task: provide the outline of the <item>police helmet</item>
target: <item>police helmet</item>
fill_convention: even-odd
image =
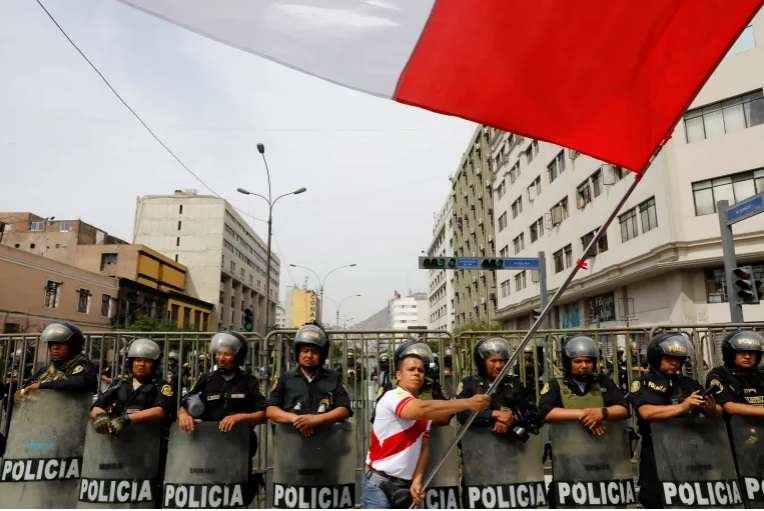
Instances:
[[[156,361],[161,357],[161,350],[158,344],[151,339],[143,338],[139,338],[132,341],[128,348],[127,355],[127,359],[140,358],[144,358]]]
[[[299,351],[302,346],[313,346],[318,348],[320,353],[320,363],[322,366],[328,355],[329,345],[328,336],[323,328],[318,323],[309,323],[302,326],[296,333],[293,341],[295,361],[298,359]]]
[[[246,338],[238,332],[228,331],[216,333],[210,341],[209,350],[213,358],[214,358],[219,350],[224,348],[231,351],[235,356],[234,361],[237,366],[243,365],[247,355],[248,349],[248,344]],[[201,353],[199,357],[201,360]]]
[[[486,376],[485,361],[492,355],[498,355],[506,361],[510,358],[510,344],[506,339],[500,336],[490,336],[479,339],[473,350],[473,358],[479,374],[482,376]]]
[[[41,334],[41,341],[48,344],[55,343],[67,344],[70,348],[70,356],[78,355],[82,350],[84,343],[84,337],[82,332],[77,326],[70,322],[63,321],[48,324]]]
[[[170,350],[168,353],[168,359],[170,360],[174,360],[178,361],[179,359],[179,354],[177,350]]]
[[[656,335],[651,340],[647,349],[647,356],[650,367],[655,370],[659,368],[662,356],[668,356],[681,357],[685,360],[692,354],[692,347],[687,337],[683,334],[679,332],[665,332]]]
[[[401,344],[394,352],[394,360],[395,368],[397,369],[402,359],[409,356],[415,356],[421,360],[422,360],[426,371],[434,362],[434,356],[432,351],[428,345],[424,342],[416,339],[409,339]]]
[[[742,351],[740,352],[749,351],[756,352],[756,365],[758,365],[762,357],[762,351],[764,351],[764,338],[756,332],[748,330],[742,330],[731,333],[724,338],[721,345],[724,363],[729,369],[735,369],[735,352]]]

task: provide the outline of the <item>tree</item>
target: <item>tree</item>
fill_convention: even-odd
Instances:
[[[503,329],[499,323],[494,321],[471,321],[458,327],[454,328],[453,335],[457,336],[466,331],[490,331],[495,332],[503,330]]]
[[[182,331],[173,323],[168,321],[157,319],[147,315],[140,315],[129,325],[124,329],[128,331],[147,332],[173,332]]]

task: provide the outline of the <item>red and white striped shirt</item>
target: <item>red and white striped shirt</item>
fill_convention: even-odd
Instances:
[[[407,420],[400,417],[405,406],[415,398],[411,393],[397,386],[383,395],[376,405],[375,417],[371,434],[369,451],[366,458],[366,464],[374,469],[395,477],[408,480],[412,479],[422,447],[422,439],[425,433],[430,429],[431,421],[427,420]]]

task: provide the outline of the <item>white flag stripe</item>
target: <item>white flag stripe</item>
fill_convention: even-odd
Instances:
[[[399,78],[429,17],[435,0],[227,0],[223,2],[208,0],[120,0],[126,3],[208,37],[333,82],[388,98],[393,96]]]

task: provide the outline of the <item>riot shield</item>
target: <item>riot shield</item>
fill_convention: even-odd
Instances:
[[[424,507],[430,509],[452,509],[461,508],[460,487],[460,476],[458,450],[454,448],[429,485],[425,496]],[[430,433],[429,448],[429,463],[428,470],[432,468],[443,456],[448,448],[456,437],[457,430],[450,424],[443,426],[432,426]]]
[[[206,421],[197,424],[195,430],[189,434],[180,430],[176,424],[171,425],[162,496],[162,508],[239,508],[247,506],[253,495],[248,492],[250,427],[246,425],[239,425],[229,432],[223,433],[218,430],[218,422]]]
[[[761,418],[737,416],[732,416],[729,420],[728,426],[734,452],[740,484],[742,490],[745,506],[751,508],[764,508],[764,422]]]
[[[118,438],[96,433],[91,424],[87,428],[79,493],[78,508],[156,508],[159,504],[156,493],[159,475],[160,457],[161,424],[157,423],[133,425],[125,429]]]
[[[631,465],[626,421],[606,422],[607,434],[601,438],[595,438],[577,422],[570,421],[549,424],[552,449],[553,478],[550,499],[554,499],[556,507],[580,508],[601,507],[623,507],[636,503],[637,494],[634,483],[634,471]]]
[[[275,424],[273,442],[273,474],[268,479],[268,507],[281,508],[306,508],[321,509],[354,507],[356,500],[356,478],[353,428],[351,422],[341,422],[317,429],[311,437],[305,437],[290,424]]]
[[[51,390],[39,390],[15,405],[5,454],[0,473],[0,507],[51,508],[72,508],[76,505],[88,411],[93,396],[87,394],[77,394]]]
[[[472,427],[466,432],[461,441],[461,448],[463,472],[463,507],[472,509],[485,508],[491,509],[502,508],[537,508],[546,506],[546,486],[544,480],[544,468],[542,463],[543,445],[541,435],[530,435],[526,442],[492,433],[488,427]]]
[[[737,479],[733,457],[724,423],[721,418],[706,417],[699,414],[690,414],[680,417],[651,423],[651,431],[661,496],[666,507],[742,507],[742,497]]]

